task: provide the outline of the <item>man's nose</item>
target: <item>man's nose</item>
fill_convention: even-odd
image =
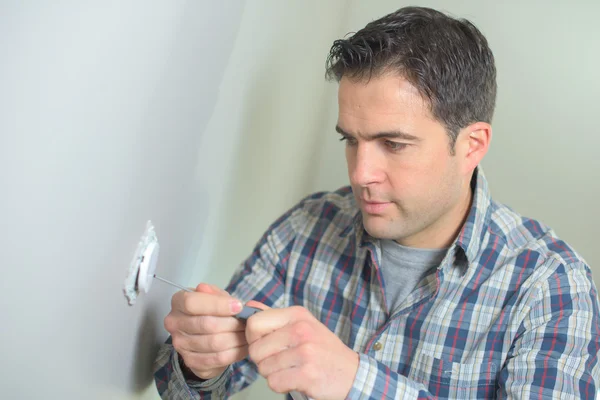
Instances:
[[[359,145],[356,150],[353,166],[350,178],[352,183],[364,187],[374,183],[380,183],[384,175],[381,166],[381,161],[378,156],[376,151],[367,145]]]

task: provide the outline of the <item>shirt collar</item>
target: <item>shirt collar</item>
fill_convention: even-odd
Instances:
[[[454,250],[454,258],[461,258],[456,249],[466,257],[468,264],[474,262],[479,254],[482,241],[489,225],[491,210],[491,194],[482,167],[478,166],[475,170],[471,182],[471,187],[473,191],[473,195],[471,207],[466,220],[453,244],[449,249]],[[359,208],[357,212],[348,227],[341,232],[340,236],[347,236],[350,232],[354,231],[356,236],[356,241],[362,247],[370,242],[378,245],[378,241],[367,233],[362,223],[362,215]],[[442,267],[445,263],[446,262],[442,262]]]
[[[475,170],[471,182],[471,186],[473,190],[473,198],[471,208],[468,216],[455,241],[455,245],[462,249],[470,263],[476,261],[481,249],[481,244],[489,227],[491,217],[492,205],[491,194],[489,190],[488,183],[480,165]]]

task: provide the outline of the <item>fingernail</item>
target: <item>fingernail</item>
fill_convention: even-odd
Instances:
[[[240,312],[242,310],[243,306],[240,300],[233,300],[230,302],[230,306],[231,312],[236,313]]]

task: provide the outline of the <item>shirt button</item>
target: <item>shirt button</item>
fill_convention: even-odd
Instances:
[[[373,346],[373,348],[376,352],[377,351],[381,350],[383,346],[382,345],[380,342],[376,342]]]

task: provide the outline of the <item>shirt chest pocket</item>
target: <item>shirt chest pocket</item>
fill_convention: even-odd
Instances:
[[[413,380],[425,385],[434,396],[442,398],[494,398],[496,390],[497,366],[494,362],[477,362],[461,363],[450,361],[449,357],[443,355],[439,358],[421,353],[412,364],[408,377]]]

